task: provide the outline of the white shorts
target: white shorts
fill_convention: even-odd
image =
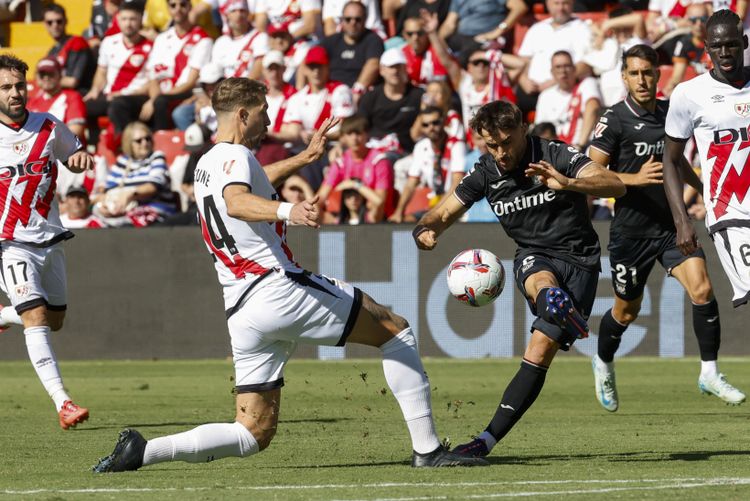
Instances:
[[[265,391],[283,386],[283,368],[299,342],[317,345],[343,346],[355,323],[362,301],[362,292],[347,283],[309,272],[299,273],[285,272],[281,270],[272,272],[249,293],[242,304],[228,319],[236,376],[236,388],[238,393]]]
[[[729,279],[733,289],[733,306],[737,307],[748,302],[750,298],[750,228],[738,227],[730,227],[715,232],[712,236],[720,261]]]
[[[1,241],[0,246],[0,263],[2,278],[1,284],[3,290],[19,314],[41,305],[46,305],[49,310],[56,311],[64,311],[67,305],[66,286],[65,254],[61,243],[42,248],[33,247],[10,241]]]

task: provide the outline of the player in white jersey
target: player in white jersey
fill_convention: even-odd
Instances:
[[[487,465],[486,461],[449,452],[441,444],[434,427],[430,399],[430,386],[417,352],[416,341],[408,322],[349,284],[302,270],[294,261],[284,239],[286,222],[318,228],[317,196],[296,204],[279,202],[276,188],[289,176],[324,153],[325,134],[338,120],[327,119],[313,136],[305,153],[262,169],[250,150],[261,142],[269,122],[264,84],[252,80],[232,77],[220,83],[211,98],[218,122],[216,145],[200,159],[195,171],[195,193],[204,241],[214,259],[224,295],[236,375],[236,419],[234,423],[212,423],[178,434],[146,440],[133,429],[122,431],[113,452],[94,467],[95,472],[122,472],[165,461],[205,462],[226,457],[246,457],[268,447],[277,428],[284,365],[298,343],[343,346],[347,341],[381,348],[385,378],[401,408],[412,439],[412,467]]]
[[[686,211],[682,196],[683,182],[676,167],[683,153],[686,141],[694,135],[698,149],[702,170],[704,202],[706,206],[706,224],[724,269],[733,287],[733,303],[735,307],[747,303],[750,298],[750,200],[747,195],[750,184],[750,98],[750,68],[743,68],[743,51],[748,45],[739,16],[728,10],[718,10],[707,21],[707,40],[706,47],[714,67],[710,72],[678,85],[673,93],[665,127],[664,183],[677,232],[677,244],[685,255],[692,253],[697,245],[696,235]]]
[[[93,168],[93,159],[84,150],[77,137],[61,122],[50,114],[29,112],[26,108],[27,96],[26,63],[10,55],[0,55],[0,212],[0,257],[2,264],[0,287],[9,297],[12,307],[0,307],[0,330],[4,330],[11,324],[23,325],[28,354],[40,380],[56,405],[61,428],[67,429],[88,419],[88,410],[74,404],[65,389],[49,339],[50,332],[62,328],[66,307],[66,281],[64,255],[61,242],[73,236],[60,222],[55,195],[58,162],[62,162],[74,173]]]

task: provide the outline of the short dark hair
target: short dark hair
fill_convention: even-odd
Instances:
[[[145,9],[145,2],[137,0],[125,0],[119,5],[118,12],[126,11],[130,11],[135,12],[143,16]]]
[[[728,9],[720,9],[722,10],[715,11],[709,18],[706,24],[706,34],[716,25],[733,25],[737,27],[738,32],[742,37],[743,31],[742,21],[736,13]]]
[[[211,99],[212,105],[216,113],[225,112],[231,112],[242,106],[249,108],[257,106],[263,102],[267,89],[264,84],[256,80],[246,78],[230,77],[220,82],[214,91]]]
[[[29,68],[27,63],[15,56],[11,54],[4,54],[0,56],[0,70],[4,70],[17,71],[21,73],[25,76]]]
[[[565,50],[558,50],[553,53],[551,59],[550,57],[550,61],[554,58],[558,56],[567,56],[571,61],[572,62],[573,61],[573,57],[571,53],[569,51]]]
[[[361,133],[369,131],[370,126],[369,121],[365,116],[357,114],[344,118],[341,124],[340,133],[344,135],[352,132]]]
[[[616,4],[609,12],[608,17],[611,19],[619,17],[633,13],[633,8],[627,5],[621,4]]]
[[[541,122],[534,125],[530,132],[531,135],[540,136],[548,135],[557,136],[556,128],[554,124],[550,122]]]
[[[429,105],[419,111],[419,115],[427,115],[436,113],[440,115],[441,117],[445,115],[445,110],[437,106],[431,105]]]
[[[491,134],[494,134],[500,131],[508,131],[516,129],[522,125],[523,121],[521,110],[515,104],[504,101],[495,101],[486,104],[479,108],[474,116],[469,123],[471,129],[477,133],[481,134],[483,130]]]
[[[622,72],[627,68],[627,60],[630,58],[636,58],[648,61],[654,68],[658,67],[658,55],[655,49],[650,46],[643,44],[638,44],[631,47],[622,54]]]
[[[43,13],[43,17],[47,12],[51,12],[59,14],[63,16],[63,18],[67,19],[66,14],[66,12],[63,6],[53,3],[44,6],[42,13]]]

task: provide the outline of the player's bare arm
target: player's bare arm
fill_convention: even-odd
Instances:
[[[440,202],[423,216],[418,222],[413,232],[413,236],[419,249],[426,250],[432,250],[437,244],[437,238],[441,234],[465,213],[467,209],[458,199],[455,195],[450,195],[442,198]]]
[[[326,148],[328,139],[327,135],[332,128],[336,127],[341,120],[337,118],[329,118],[324,121],[311,138],[307,148],[300,153],[292,157],[263,167],[271,183],[274,187],[278,187],[290,176],[306,165],[320,159],[326,151]]]
[[[250,222],[272,222],[284,220],[296,225],[303,225],[315,228],[319,227],[320,212],[317,206],[317,196],[294,205],[287,209],[288,213],[283,211],[292,204],[283,205],[286,203],[266,199],[252,194],[246,185],[232,184],[224,188],[223,195],[227,208],[227,214],[231,217]]]
[[[702,181],[691,165],[687,158],[683,155],[680,159],[680,167],[685,183],[686,183],[697,191],[699,194],[703,194],[703,185]]]
[[[667,135],[665,139],[664,170],[664,180],[665,190],[677,232],[677,245],[685,256],[692,254],[697,249],[697,237],[687,212],[683,197],[684,182],[682,169],[679,167],[684,157],[685,140],[672,138]]]
[[[652,154],[649,159],[644,163],[638,173],[626,173],[616,172],[617,177],[627,186],[634,186],[638,187],[656,184],[662,184],[662,163],[654,160],[654,156]],[[589,151],[589,157],[595,162],[603,166],[609,166],[610,156],[597,148],[591,147]]]
[[[615,173],[606,169],[599,164],[594,162],[584,167],[577,178],[570,178],[558,171],[549,163],[544,160],[537,163],[530,163],[525,172],[528,177],[538,176],[541,182],[550,188],[559,191],[566,190],[575,191],[598,197],[619,197],[625,194],[626,187]]]
[[[69,171],[76,173],[80,173],[85,171],[94,169],[94,158],[84,150],[80,150],[70,156],[65,164]]]

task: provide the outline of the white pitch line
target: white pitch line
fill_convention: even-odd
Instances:
[[[722,479],[706,479],[702,482],[682,483],[678,482],[670,484],[660,485],[604,488],[592,489],[583,489],[552,491],[537,491],[511,492],[487,494],[474,494],[462,496],[451,495],[447,496],[431,496],[386,498],[350,499],[330,500],[334,501],[422,501],[452,499],[479,499],[512,498],[539,496],[566,495],[595,494],[631,491],[649,491],[673,489],[688,489],[721,485],[750,485],[750,478]]]
[[[750,478],[717,477],[713,478],[634,479],[623,479],[603,480],[597,479],[575,480],[539,480],[483,482],[434,482],[430,483],[400,482],[360,484],[325,484],[291,485],[239,486],[220,487],[219,490],[236,491],[280,491],[332,489],[413,487],[417,488],[434,487],[438,488],[514,486],[533,485],[598,484],[669,483],[669,485],[658,485],[642,487],[620,487],[586,490],[553,491],[502,493],[486,495],[466,495],[464,499],[496,497],[522,497],[534,495],[540,495],[612,492],[620,490],[638,490],[699,487],[713,485],[750,485]],[[211,487],[119,488],[42,489],[18,490],[1,490],[0,494],[5,495],[68,494],[175,492],[196,492],[217,490],[216,486]],[[419,497],[387,498],[387,501],[415,501],[425,499],[445,499],[439,496],[437,497]],[[386,501],[386,498],[377,498],[377,501]]]

